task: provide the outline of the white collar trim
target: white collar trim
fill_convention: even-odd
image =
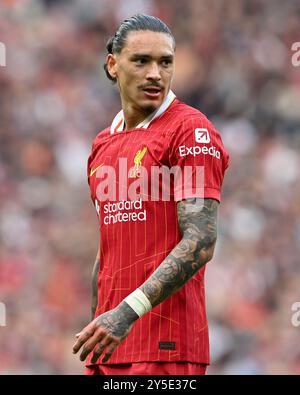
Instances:
[[[158,109],[157,109],[151,114],[143,121],[136,126],[136,128],[142,128],[147,129],[152,121],[157,118],[167,110],[167,109],[172,103],[176,97],[174,93],[170,90],[164,101]],[[121,110],[115,117],[112,123],[110,130],[111,134],[115,133],[116,132],[121,132],[124,130],[125,122],[123,110]]]

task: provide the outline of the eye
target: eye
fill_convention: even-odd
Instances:
[[[138,65],[144,65],[146,63],[146,59],[142,58],[137,58],[139,59],[135,59],[135,63]]]
[[[172,60],[170,59],[165,59],[163,61],[162,59],[162,64],[164,67],[168,67],[171,63],[172,65]]]

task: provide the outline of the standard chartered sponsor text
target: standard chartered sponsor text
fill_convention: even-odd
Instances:
[[[114,224],[118,222],[141,221],[146,221],[146,209],[143,210],[142,201],[141,199],[133,201],[122,201],[113,203],[109,202],[104,205],[103,210],[105,215],[103,219],[105,225],[109,225]]]

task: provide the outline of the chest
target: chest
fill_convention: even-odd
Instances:
[[[145,183],[151,179],[151,173],[159,168],[169,166],[169,133],[163,130],[157,129],[153,130],[143,129],[135,129],[137,130],[126,132],[122,132],[104,139],[95,148],[90,166],[89,178],[92,196],[95,197],[99,195],[99,190],[101,190],[101,195],[110,200],[106,192],[109,188],[111,194],[115,199],[111,200],[122,200],[117,196],[120,191],[126,191],[130,188],[131,184]]]

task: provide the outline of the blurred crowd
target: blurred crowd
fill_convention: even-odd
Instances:
[[[156,15],[169,25],[177,41],[176,58],[176,76],[173,87],[178,98],[202,111],[215,123],[230,154],[231,163],[225,179],[219,217],[219,235],[215,257],[207,266],[207,308],[209,320],[212,361],[208,374],[300,374],[300,328],[292,325],[292,304],[300,300],[300,67],[293,67],[291,45],[300,40],[300,4],[298,0],[200,0],[106,0],[3,0],[0,6],[0,41],[6,45],[6,67],[0,67],[0,302],[5,303],[7,314],[5,327],[0,326],[0,374],[66,374],[83,373],[83,366],[71,352],[74,336],[89,320],[92,268],[97,250],[97,219],[90,197],[86,177],[86,161],[94,138],[99,131],[110,124],[113,117],[120,109],[118,91],[107,79],[102,68],[106,56],[105,45],[121,20],[138,12]]]

